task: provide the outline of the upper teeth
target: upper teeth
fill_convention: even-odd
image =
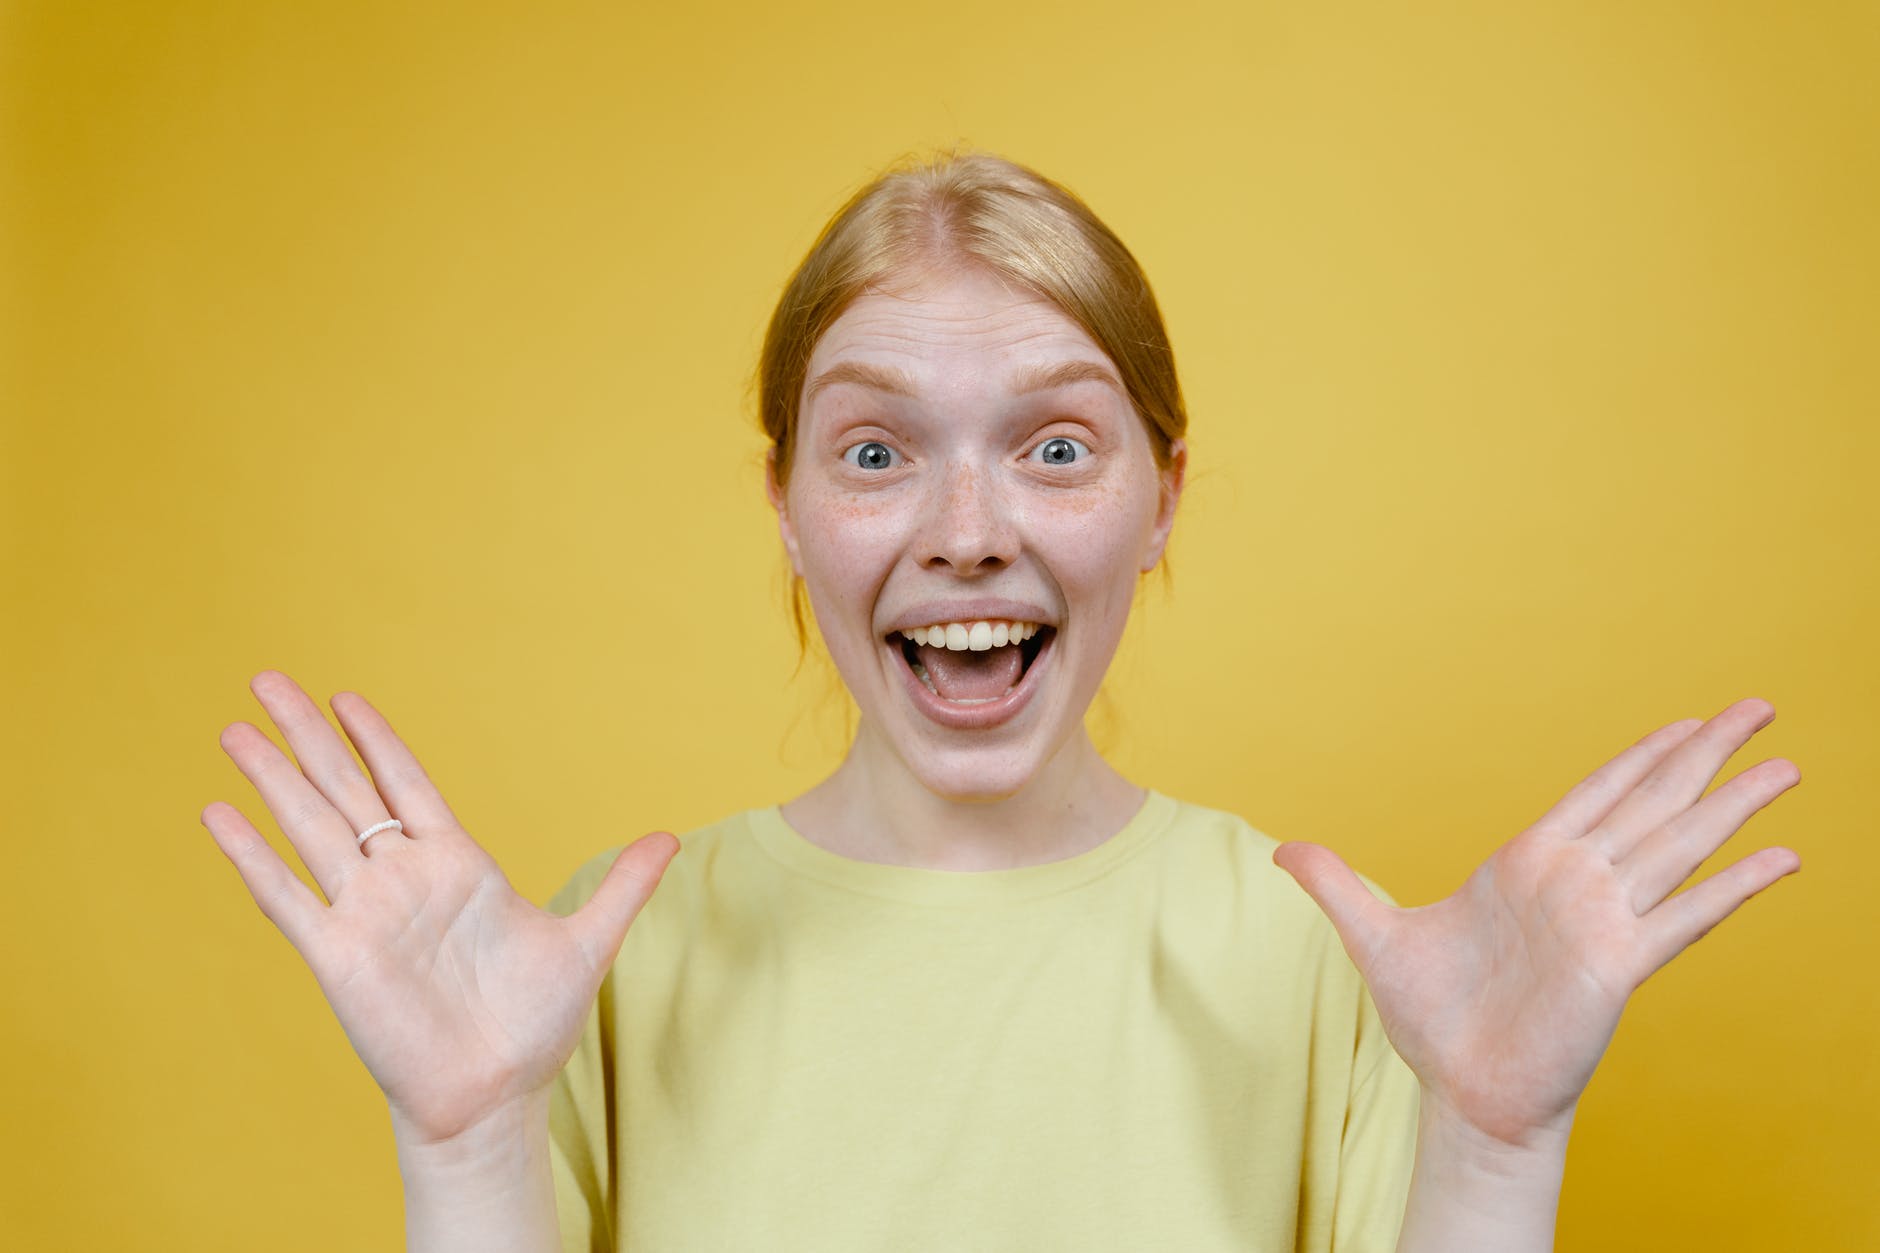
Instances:
[[[919,644],[946,648],[952,651],[983,651],[1028,639],[1040,629],[1039,623],[978,620],[970,622],[953,622],[901,630],[901,635]]]

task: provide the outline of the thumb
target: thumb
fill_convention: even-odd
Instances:
[[[655,831],[627,845],[616,858],[590,899],[569,916],[582,945],[594,960],[597,969],[608,967],[616,956],[630,926],[658,884],[667,866],[680,849],[680,841],[671,832]]]
[[[1273,853],[1272,861],[1295,879],[1331,921],[1351,959],[1361,972],[1368,968],[1370,957],[1390,922],[1392,908],[1372,894],[1358,876],[1335,852],[1321,845],[1298,841],[1283,842]]]

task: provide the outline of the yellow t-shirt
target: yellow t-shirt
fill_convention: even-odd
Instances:
[[[552,1090],[552,1157],[563,1248],[571,1253],[961,1253],[1265,1250],[1359,1253],[1393,1250],[1409,1186],[1419,1094],[1416,1078],[1390,1046],[1363,983],[1319,908],[1269,856],[1278,843],[1237,817],[1149,791],[1143,808],[1110,840],[1068,860],[972,874],[861,862],[823,850],[789,827],[776,806],[744,812],[689,833],[603,984],[579,1046]],[[619,848],[589,860],[548,906],[564,915],[589,898]]]

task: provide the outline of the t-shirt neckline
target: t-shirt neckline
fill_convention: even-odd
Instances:
[[[758,847],[781,865],[829,885],[880,898],[918,904],[959,905],[1001,903],[1033,899],[1078,887],[1103,875],[1155,840],[1172,822],[1179,802],[1153,788],[1146,788],[1144,802],[1122,827],[1099,845],[1068,858],[1029,866],[983,871],[954,871],[868,862],[833,853],[803,836],[782,816],[780,804],[747,811],[751,833]]]

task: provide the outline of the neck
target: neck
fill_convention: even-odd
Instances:
[[[828,779],[780,808],[786,821],[805,838],[835,854],[862,861],[954,871],[1007,869],[1062,860],[1093,849],[1121,829],[1138,810],[1147,794],[1108,765],[1082,728],[1013,793],[990,799],[963,800],[936,793],[918,778],[863,721],[844,761]]]

